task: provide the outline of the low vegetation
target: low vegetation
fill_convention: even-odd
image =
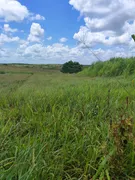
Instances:
[[[135,74],[135,58],[133,57],[129,58],[113,58],[108,61],[102,62],[103,61],[99,61],[95,63],[94,63],[87,68],[85,68],[81,74],[87,75],[91,77],[99,76],[110,77],[114,77],[124,75],[122,76],[127,76]]]
[[[83,180],[87,179],[96,180],[100,179],[111,180],[133,180],[135,176],[135,90],[134,77],[130,75],[127,79],[124,76],[112,78],[102,77],[91,78],[87,76],[80,76],[73,74],[63,74],[58,70],[50,70],[42,71],[34,67],[29,69],[32,74],[18,74],[12,73],[0,74],[0,163],[0,180],[42,180],[46,179],[50,180],[63,179]],[[28,72],[27,67],[22,67],[21,72]],[[12,66],[12,71],[16,72],[17,68]]]

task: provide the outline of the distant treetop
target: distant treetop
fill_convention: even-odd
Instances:
[[[82,65],[78,64],[80,63],[78,62],[68,61],[70,62],[65,62],[67,63],[63,64],[61,71],[61,72],[66,73],[77,73],[81,71],[82,71]]]

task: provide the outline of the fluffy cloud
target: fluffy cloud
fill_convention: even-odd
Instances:
[[[109,46],[116,45],[129,45],[131,40],[131,34],[127,32],[126,32],[121,35],[117,36],[114,32],[110,31],[95,32],[91,32],[87,27],[83,26],[82,26],[79,31],[78,33],[75,33],[73,38],[79,42],[88,46],[92,47],[98,44],[109,45]]]
[[[2,19],[7,22],[12,21],[21,21],[28,17],[29,16],[29,12],[27,8],[25,6],[21,5],[21,3],[16,0],[0,0],[0,19]]]
[[[0,34],[0,45],[2,45],[6,43],[16,42],[20,42],[20,38],[17,36],[15,36],[15,37],[11,34],[18,31],[17,29],[12,29],[9,24],[4,24],[4,25],[3,29],[1,26],[1,28],[3,32],[3,33]]]
[[[29,44],[29,42],[25,40],[20,40],[20,49],[26,48]]]
[[[69,46],[64,46],[63,44],[59,43],[55,43],[55,44],[47,46],[42,46],[44,45],[38,44],[30,45],[26,47],[22,47],[18,48],[16,54],[18,54],[20,60],[21,59],[26,58],[28,61],[28,59],[34,63],[35,58],[36,59],[36,63],[63,63],[67,61],[72,59],[73,60],[77,61],[83,59],[82,56],[83,58],[84,51],[79,47],[70,48]]]
[[[135,15],[134,11],[135,7],[135,1],[133,0],[100,0],[96,1],[90,0],[70,0],[69,2],[75,9],[79,11],[82,16],[84,16],[85,27],[80,27],[80,28],[79,32],[74,34],[74,38],[78,41],[82,40],[81,41],[85,39],[85,42],[89,45],[93,46],[99,44],[108,45],[112,46],[113,45],[130,45],[132,41],[131,40],[131,34],[135,32],[134,27],[135,29]],[[133,21],[133,24],[128,22]]]
[[[64,37],[62,37],[62,39],[61,37],[59,41],[62,43],[66,42],[68,39]]]
[[[108,9],[108,5],[109,5],[111,0],[110,1],[108,0],[100,0],[96,1],[90,0],[70,0],[69,3],[77,10],[81,12],[81,14],[87,14],[87,15],[92,13],[105,14],[109,13],[111,11]]]
[[[110,19],[116,19],[117,22],[116,16],[118,18],[125,19],[135,17],[134,12],[135,4],[134,0],[99,0],[95,1],[91,0],[70,0],[69,3],[71,5],[77,10],[80,11],[81,14],[86,16],[87,17],[92,17],[93,14],[95,18],[101,18],[103,19],[104,17],[109,20]],[[117,16],[119,15],[122,15],[122,17]]]
[[[8,43],[13,42],[17,42],[21,39],[18,37],[12,37],[8,36],[5,34],[0,34],[0,44]]]
[[[129,54],[127,49],[126,52],[124,48],[121,48],[117,47],[114,49],[106,49],[104,50],[100,48],[96,49],[92,49],[92,51],[88,49],[84,49],[79,46],[75,47],[72,48],[66,45],[60,44],[62,43],[57,43],[47,46],[42,45],[38,43],[36,44],[24,46],[20,46],[13,54],[14,59],[20,60],[20,62],[24,62],[23,61],[31,63],[60,63],[60,64],[70,60],[77,61],[78,61],[83,64],[90,64],[93,62],[98,60],[95,56],[95,55],[99,57],[99,59],[103,61],[115,56],[116,57],[120,56],[123,57],[131,56],[132,55],[131,51]]]
[[[41,16],[40,14],[36,14],[34,17],[34,15],[28,19],[32,21],[37,20],[37,21],[40,20],[45,20],[45,17]]]
[[[125,22],[125,23],[123,27],[123,30],[124,32],[128,32],[130,34],[134,34],[135,32],[135,20],[133,21],[131,22],[133,23]]]
[[[42,37],[43,37],[44,33],[44,29],[42,29],[40,24],[36,23],[32,23],[30,30],[30,33],[28,37],[28,41],[33,42],[40,42]]]
[[[34,15],[36,14],[30,12],[27,7],[23,5],[17,0],[0,0],[0,20],[7,22],[11,22],[12,21],[18,22],[22,21],[27,18],[27,19],[31,21],[38,20],[45,20],[45,18],[39,14]]]
[[[27,41],[23,40],[19,41],[21,42],[20,46],[16,49],[7,48],[3,50],[2,51],[0,47],[0,62],[13,62],[30,63],[40,63],[38,64],[47,63],[60,63],[60,64],[70,60],[77,61],[81,63],[82,64],[90,64],[93,62],[98,60],[95,56],[95,55],[99,57],[99,59],[103,61],[115,56],[116,57],[121,56],[119,57],[123,57],[132,56],[135,51],[135,50],[129,51],[129,49],[121,48],[118,46],[114,47],[116,48],[101,49],[103,48],[91,49],[91,50],[83,48],[80,46],[72,47],[72,48],[67,45],[61,44],[62,43],[57,43],[50,45],[46,46],[42,44],[38,43],[34,44],[31,44]],[[10,57],[12,57],[12,61],[11,61]]]
[[[5,32],[9,32],[14,33],[12,32],[17,32],[17,29],[13,29],[8,25],[10,24],[4,24],[4,28],[3,28]]]

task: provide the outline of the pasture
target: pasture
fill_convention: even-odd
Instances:
[[[135,178],[135,143],[134,139],[135,101],[135,90],[134,77],[132,76],[125,78],[121,76],[113,78],[92,78],[85,76],[73,74],[62,74],[57,67],[49,68],[44,68],[37,66],[0,65],[0,70],[0,158],[0,180],[7,180],[71,180],[91,180],[102,179],[128,180]],[[124,132],[120,131],[122,127]]]

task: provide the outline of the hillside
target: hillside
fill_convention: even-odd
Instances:
[[[102,77],[100,76],[107,77],[114,77],[123,75],[126,76],[131,75],[135,73],[135,57],[130,57],[132,58],[113,58],[107,61],[101,62],[103,61],[99,61],[94,63],[87,68],[86,68],[79,74],[86,75],[87,75],[91,77],[95,77],[97,76]]]

